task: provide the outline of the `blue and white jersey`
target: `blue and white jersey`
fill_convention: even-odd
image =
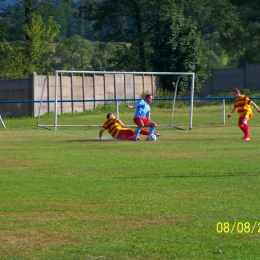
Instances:
[[[150,118],[150,114],[151,110],[149,104],[147,104],[147,102],[143,99],[140,100],[136,103],[133,105],[136,109],[137,107],[135,114],[134,113],[134,118],[140,117],[145,118]]]

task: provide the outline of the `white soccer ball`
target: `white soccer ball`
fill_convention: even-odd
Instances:
[[[152,134],[149,136],[149,140],[154,141],[156,141],[157,138],[155,134]]]

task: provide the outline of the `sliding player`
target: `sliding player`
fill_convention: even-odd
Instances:
[[[114,139],[121,140],[131,140],[134,138],[135,130],[130,128],[124,128],[124,125],[121,120],[117,119],[112,113],[110,113],[106,116],[108,120],[104,123],[99,133],[99,138],[102,139],[102,135],[105,130],[107,130]],[[149,131],[147,130],[143,130],[139,133],[143,135],[148,135],[149,133]]]

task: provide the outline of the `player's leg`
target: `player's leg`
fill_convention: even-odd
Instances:
[[[245,128],[243,122],[244,117],[239,117],[238,123],[238,127],[241,129],[244,134],[244,135],[243,139],[245,137],[246,133],[245,132]]]
[[[140,132],[141,135],[149,135],[149,131],[147,130],[142,129]]]
[[[246,141],[250,140],[250,134],[249,129],[248,122],[251,117],[251,116],[250,112],[249,114],[245,115],[245,117],[240,117],[239,120],[238,125],[242,131],[243,131],[244,135],[242,139],[246,140]]]
[[[133,141],[137,141],[138,139],[138,137],[141,131],[144,126],[143,118],[139,118],[141,117],[137,118],[134,118],[134,121],[137,126],[134,136]]]
[[[247,141],[250,140],[250,134],[249,127],[248,123],[252,115],[251,113],[247,113],[245,117],[242,122],[244,126],[245,132],[245,137],[243,139]]]
[[[150,127],[149,135],[154,134],[156,129],[157,125],[156,123],[152,121],[148,121],[145,125],[145,127]],[[155,134],[158,136],[159,136],[159,134]]]
[[[117,137],[118,140],[130,140],[134,137],[134,133],[135,133],[133,129],[123,129],[122,131],[121,129]]]
[[[122,130],[121,131],[129,130],[128,134],[129,133],[130,134],[131,132],[131,135],[133,138],[136,130],[131,128],[125,128]],[[141,129],[140,132],[141,135],[149,135],[149,131],[147,130]],[[129,138],[126,139],[129,140]]]

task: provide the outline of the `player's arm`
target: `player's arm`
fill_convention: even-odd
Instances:
[[[102,135],[105,130],[102,130],[102,128],[99,132],[99,137],[101,141],[102,139]]]
[[[260,113],[260,110],[256,104],[252,101],[251,102],[252,106]]]
[[[230,118],[237,110],[237,108],[234,108],[230,114],[228,114],[228,118]]]
[[[126,104],[127,107],[131,109],[138,107],[144,104],[144,100],[142,99],[141,98],[138,102],[133,105]]]
[[[115,121],[122,127],[124,127],[124,125],[122,121],[118,119]]]
[[[134,107],[134,106],[127,104],[126,105],[127,107],[131,109],[135,108]]]

